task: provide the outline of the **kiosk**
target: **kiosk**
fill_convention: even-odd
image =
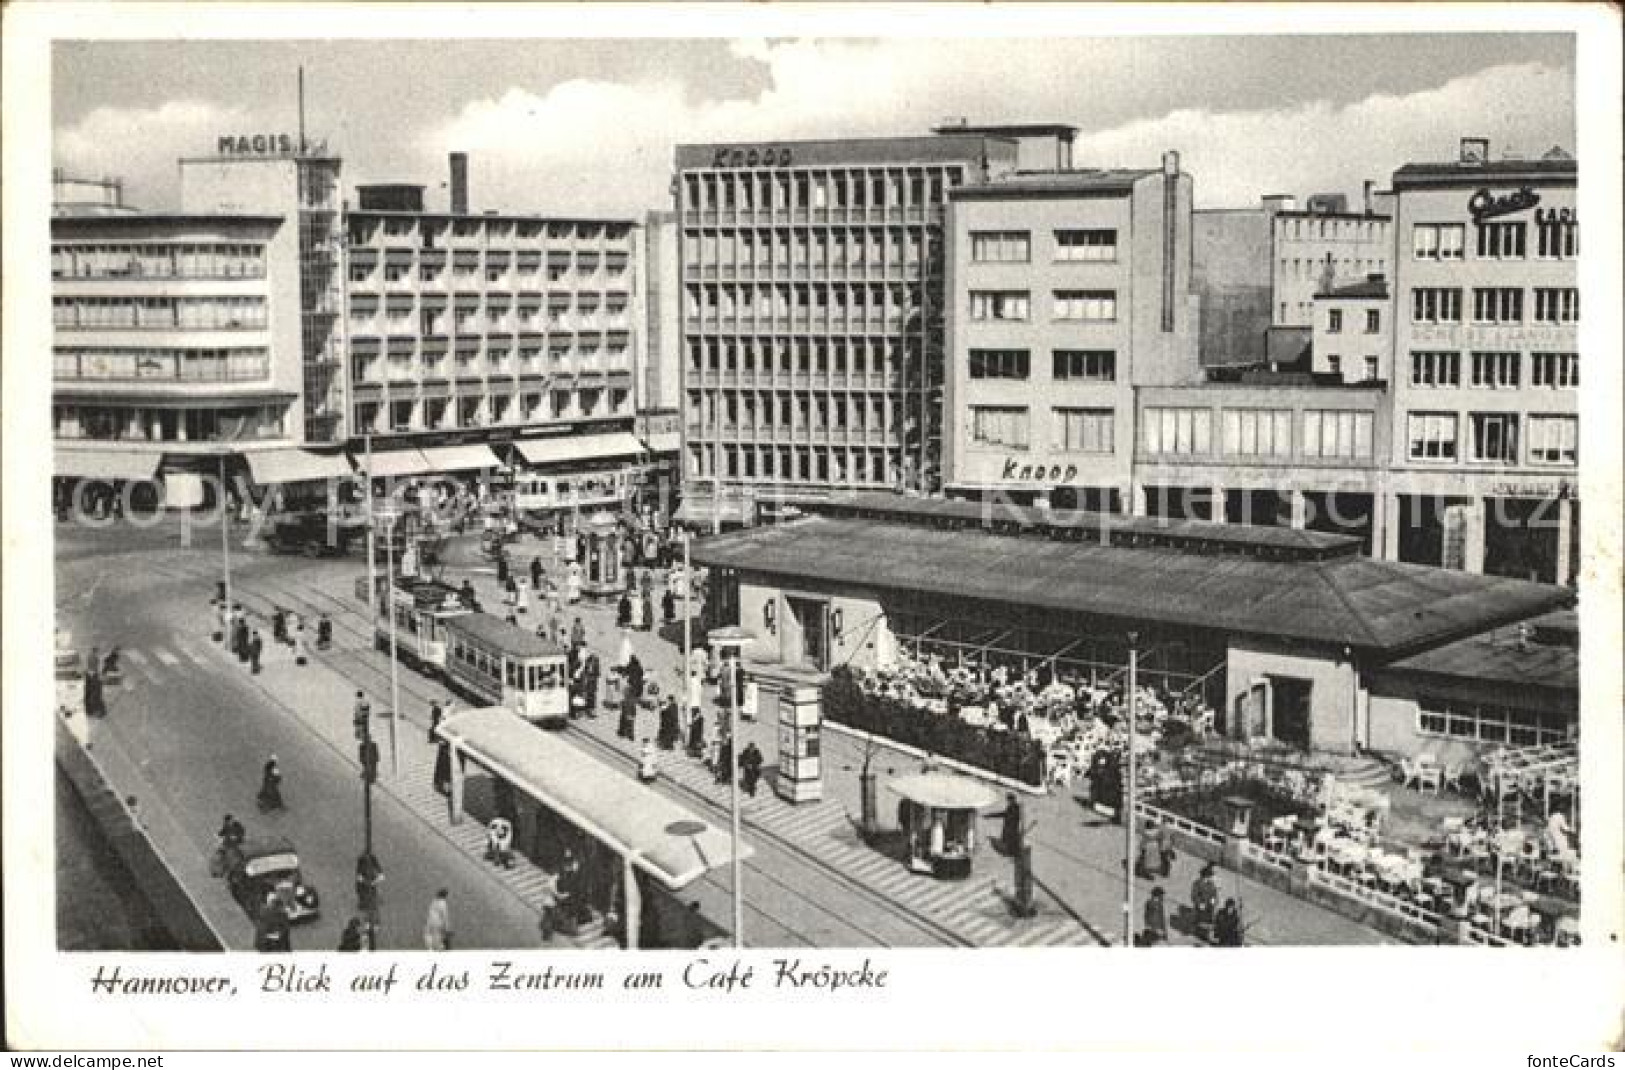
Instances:
[[[821,708],[821,690],[812,686],[789,686],[779,694],[778,775],[774,783],[775,791],[786,800],[794,803],[822,800],[822,788],[820,754]]]
[[[997,802],[994,793],[977,781],[952,774],[925,772],[893,780],[887,787],[900,796],[899,821],[908,843],[908,867],[913,871],[947,879],[962,879],[971,875],[976,845],[976,824],[979,813]]]
[[[598,512],[589,517],[581,526],[586,545],[585,571],[582,580],[582,593],[589,598],[615,598],[627,589],[627,578],[622,561],[622,541],[619,527],[614,517],[605,512]]]

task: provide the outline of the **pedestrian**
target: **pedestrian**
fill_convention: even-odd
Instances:
[[[1192,884],[1191,897],[1195,935],[1204,940],[1212,939],[1218,895],[1213,864],[1203,864],[1198,879]]]
[[[734,752],[731,739],[724,736],[720,740],[715,758],[714,772],[715,782],[719,784],[728,783],[733,773]]]
[[[646,672],[640,660],[633,653],[626,663],[624,672],[628,690],[631,694],[635,702],[642,699],[646,678]]]
[[[461,584],[460,593],[461,599],[465,607],[472,609],[477,608],[477,600],[475,591],[471,582],[468,578],[465,578]]]
[[[1015,857],[1020,853],[1023,835],[1023,813],[1019,799],[1014,791],[1007,793],[1005,810],[1002,815],[1000,844],[1005,853],[1011,857]]]
[[[1160,875],[1163,864],[1161,839],[1157,822],[1147,822],[1143,829],[1136,858],[1136,875],[1145,879],[1152,879]]]
[[[103,682],[100,676],[95,674],[89,674],[84,677],[84,701],[86,716],[92,718],[102,718],[106,716],[106,709],[103,691]]]
[[[596,719],[596,704],[602,672],[599,660],[596,654],[589,654],[584,663],[584,672],[585,676],[584,685],[585,710],[586,716],[590,719]]]
[[[438,794],[449,797],[451,789],[451,746],[446,740],[438,740],[433,775],[433,788]]]
[[[343,931],[337,948],[338,952],[360,952],[363,948],[363,922],[361,918],[352,916],[347,923]]]
[[[512,853],[513,827],[507,818],[499,816],[492,819],[488,825],[487,848],[487,858],[500,867],[511,868],[513,864]]]
[[[258,631],[254,631],[249,643],[249,658],[252,674],[257,675],[261,673],[261,660],[263,652],[263,641],[261,635]]]
[[[657,734],[657,744],[661,750],[669,751],[674,749],[678,741],[680,733],[680,713],[675,696],[668,696],[661,706],[659,716],[659,726]]]
[[[1144,925],[1143,942],[1145,946],[1154,946],[1167,941],[1168,934],[1164,890],[1160,885],[1152,889],[1144,908]]]
[[[661,602],[664,622],[669,625],[675,622],[676,606],[676,599],[669,587],[663,593]]]
[[[539,557],[533,557],[530,561],[529,569],[531,586],[539,591],[542,589],[543,583],[544,570]]]
[[[637,707],[637,703],[631,688],[623,686],[617,732],[619,737],[629,740],[636,739],[635,726]]]
[[[273,612],[273,641],[277,643],[288,643],[287,617],[286,611],[278,605]]]
[[[642,595],[642,628],[646,631],[653,630],[655,622],[654,609],[654,603],[651,591],[647,585],[648,581],[645,576],[646,585]]]
[[[523,615],[528,613],[530,602],[530,584],[524,580],[520,580],[517,585],[516,608],[518,614]]]
[[[265,811],[282,809],[284,805],[280,789],[280,785],[282,778],[276,754],[272,754],[262,768],[262,780],[257,799],[261,810]]]
[[[556,924],[559,901],[558,886],[558,877],[544,873],[541,885],[537,893],[539,934],[543,945],[550,945]]]
[[[580,647],[585,645],[586,639],[586,635],[585,628],[580,616],[576,616],[571,626],[570,633],[570,641],[572,647]]]
[[[688,725],[688,731],[687,752],[690,757],[697,758],[701,756],[705,749],[706,739],[704,717],[700,710],[694,709]]]
[[[303,668],[307,663],[307,651],[303,631],[295,631],[292,636],[292,642],[295,664]],[[329,626],[329,645],[330,643],[330,624]]]
[[[753,741],[747,744],[739,759],[741,786],[749,796],[754,797],[760,777],[764,759],[757,745]]]
[[[453,937],[449,908],[449,890],[441,888],[431,903],[426,918],[424,930],[424,938],[426,949],[433,951],[446,951],[451,949]]]
[[[255,950],[261,952],[291,952],[291,920],[281,900],[273,891],[268,893],[256,920]]]
[[[365,730],[370,731],[371,708],[368,700],[363,690],[358,689],[355,694],[352,717],[354,726],[358,733]]]
[[[444,713],[440,703],[432,700],[429,713],[429,724],[427,732],[428,741],[431,745],[439,742],[435,733],[444,718]]]
[[[1154,837],[1157,845],[1160,876],[1165,879],[1171,876],[1173,865],[1177,855],[1172,842],[1170,830],[1160,825],[1156,825]]]
[[[1222,947],[1243,947],[1243,932],[1240,911],[1235,899],[1228,897],[1216,916],[1214,926],[1214,936],[1216,945]]]
[[[639,780],[645,783],[652,783],[658,776],[655,751],[649,739],[645,738],[642,742],[639,761]]]
[[[506,554],[499,545],[496,551],[497,582],[501,586],[506,587],[510,584],[509,566]]]
[[[330,617],[325,613],[318,619],[316,645],[319,650],[325,651],[331,647],[332,641],[333,626]]]
[[[369,916],[374,915],[378,908],[378,886],[384,879],[384,875],[376,856],[368,850],[358,857],[354,882],[358,909]]]
[[[623,593],[617,604],[616,624],[618,628],[625,629],[631,625],[632,605],[629,596]]]

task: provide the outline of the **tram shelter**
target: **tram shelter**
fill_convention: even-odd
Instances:
[[[588,754],[554,734],[539,731],[504,707],[490,707],[461,712],[445,719],[435,733],[452,748],[450,818],[454,825],[464,820],[467,779],[463,758],[486,770],[509,790],[520,792],[543,813],[504,814],[522,828],[515,842],[528,851],[547,847],[536,833],[555,828],[560,818],[612,857],[619,872],[614,875],[625,921],[625,947],[637,949],[646,924],[686,914],[675,895],[713,869],[730,865],[733,857],[731,836],[660,792]],[[740,858],[749,858],[753,850],[742,842]]]

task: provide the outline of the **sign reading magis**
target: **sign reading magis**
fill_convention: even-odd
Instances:
[[[297,145],[297,139],[286,133],[239,135],[221,135],[217,137],[217,152],[222,155],[242,156],[255,155],[288,155],[294,153]]]

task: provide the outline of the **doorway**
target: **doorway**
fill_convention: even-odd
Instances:
[[[791,596],[785,596],[794,626],[786,630],[786,639],[790,646],[785,659],[788,664],[810,668],[821,672],[828,671],[828,603],[820,600]]]
[[[1269,692],[1271,696],[1270,721],[1270,736],[1275,740],[1303,750],[1310,749],[1310,717],[1312,693],[1312,682],[1303,678],[1271,675]]]

